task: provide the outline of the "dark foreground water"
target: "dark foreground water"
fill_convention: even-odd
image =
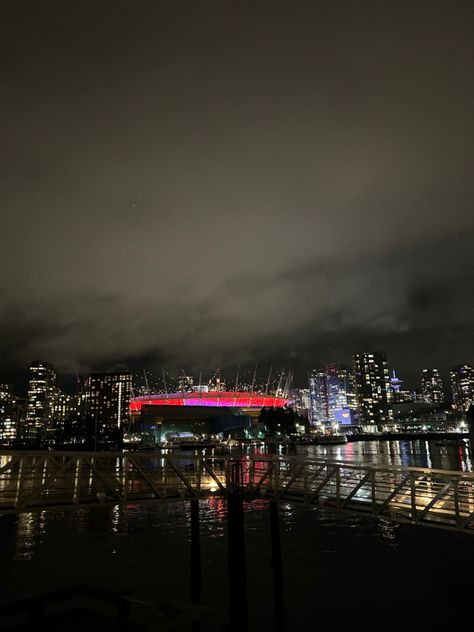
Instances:
[[[451,627],[470,622],[474,568],[474,537],[441,530],[403,525],[332,513],[325,510],[284,504],[280,506],[283,570],[283,595],[274,600],[268,504],[257,500],[245,506],[248,612],[249,630],[312,630],[328,624],[354,627],[358,622],[370,630],[393,624],[399,627],[425,624],[431,628],[446,614]],[[56,513],[50,512],[0,517],[2,588],[0,601],[5,602],[71,584],[83,583],[131,592],[139,599],[157,601],[191,601],[190,552],[190,511],[188,503],[172,502]],[[213,610],[203,621],[202,631],[224,630],[228,624],[229,590],[227,558],[226,504],[218,499],[200,503],[202,562],[202,603]],[[423,442],[369,442],[329,448],[302,448],[297,450],[345,459],[423,465],[448,469],[472,469],[469,455],[464,447],[434,445]]]

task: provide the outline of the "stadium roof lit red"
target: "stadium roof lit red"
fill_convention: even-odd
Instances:
[[[136,397],[131,400],[131,411],[136,412],[140,411],[143,405],[163,405],[186,406],[236,407],[249,408],[277,407],[282,408],[290,402],[288,397],[275,396],[263,394],[237,391],[233,392],[214,392],[197,392],[164,394]]]

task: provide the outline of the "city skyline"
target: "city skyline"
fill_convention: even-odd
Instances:
[[[420,388],[413,390],[402,389],[403,382],[393,370],[391,378],[387,355],[381,351],[354,352],[352,364],[331,364],[310,372],[303,388],[293,387],[291,370],[270,370],[263,380],[256,366],[250,371],[240,366],[234,378],[217,369],[212,375],[182,373],[175,377],[163,368],[162,383],[145,368],[141,377],[127,371],[94,373],[81,377],[77,375],[75,393],[62,391],[54,365],[43,360],[30,363],[27,398],[18,395],[9,385],[0,383],[0,442],[4,445],[31,445],[42,442],[63,446],[73,442],[95,449],[104,442],[161,441],[168,432],[203,432],[203,425],[214,432],[234,430],[259,433],[277,431],[275,414],[292,437],[310,431],[324,433],[326,428],[343,429],[343,433],[398,432],[412,428],[451,428],[457,422],[459,432],[465,427],[467,412],[474,400],[474,369],[468,364],[453,367],[450,373],[451,398],[447,392],[437,368],[423,369],[420,378]]]
[[[293,368],[256,365],[240,366],[224,369],[216,368],[171,370],[163,365],[158,374],[143,366],[139,372],[123,366],[114,371],[92,370],[86,373],[63,374],[51,363],[46,360],[34,360],[27,365],[21,373],[16,374],[16,380],[0,379],[0,383],[6,386],[19,397],[28,397],[31,387],[31,371],[35,371],[36,366],[43,366],[54,375],[52,389],[68,396],[82,392],[86,387],[90,377],[105,374],[129,373],[132,378],[132,393],[178,393],[183,391],[218,390],[261,392],[259,393],[307,389],[311,390],[315,378],[330,381],[323,387],[330,392],[333,378],[337,394],[339,381],[345,385],[344,391],[349,403],[355,395],[355,383],[358,363],[357,356],[369,354],[381,355],[386,358],[385,365],[390,374],[386,386],[392,394],[392,402],[402,401],[411,394],[415,394],[429,402],[442,405],[447,402],[445,396],[450,402],[454,376],[459,373],[460,379],[465,379],[465,369],[472,371],[472,364],[465,362],[452,367],[445,374],[436,367],[422,367],[412,384],[402,379],[383,350],[372,349],[361,352],[354,352],[350,361],[345,363],[341,362],[321,364],[306,371],[304,380],[295,380],[295,372]],[[334,408],[328,399],[324,405]],[[338,374],[341,369],[345,377]]]

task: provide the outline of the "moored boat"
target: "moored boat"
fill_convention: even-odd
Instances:
[[[348,440],[346,434],[327,434],[325,435],[321,435],[314,438],[314,443],[318,445],[339,445],[346,444]]]

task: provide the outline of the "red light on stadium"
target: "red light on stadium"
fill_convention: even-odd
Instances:
[[[221,407],[254,408],[273,407],[284,408],[290,401],[289,397],[273,396],[264,394],[245,392],[222,392],[204,392],[174,393],[166,395],[161,394],[156,396],[144,396],[131,399],[130,408],[132,412],[139,412],[143,405],[149,405],[198,406]]]

